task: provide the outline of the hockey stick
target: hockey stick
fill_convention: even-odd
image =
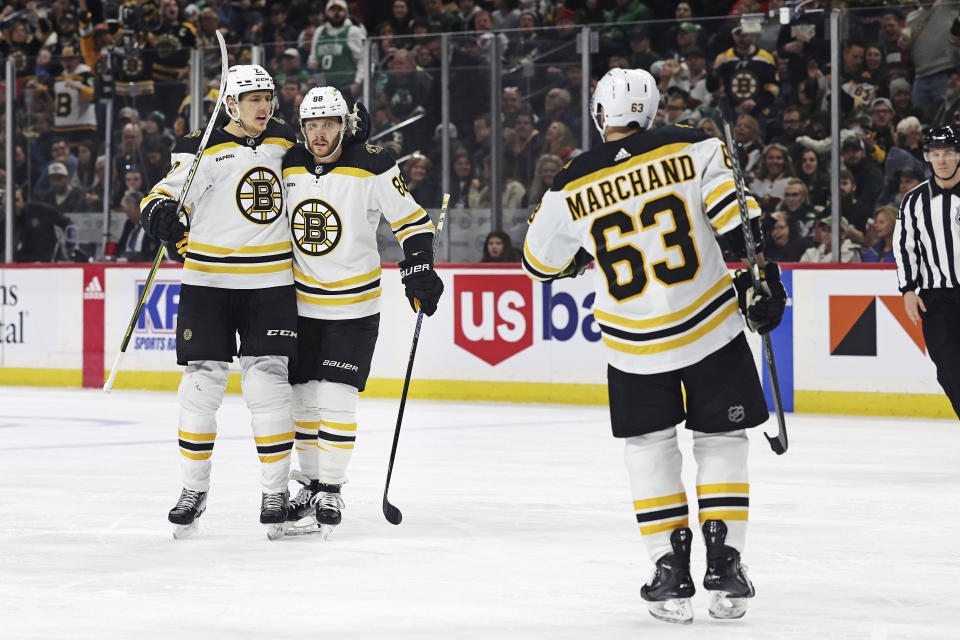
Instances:
[[[427,114],[423,113],[420,113],[375,134],[369,138],[369,142],[373,142],[407,126],[423,118]]]
[[[221,56],[221,77],[218,98],[212,114],[201,139],[199,147],[179,196],[177,204],[177,211],[181,220],[185,225],[186,219],[183,210],[183,204],[196,173],[200,161],[225,100],[225,92],[228,69],[228,57],[225,41],[221,33],[217,31],[216,33],[220,48]],[[109,376],[104,384],[103,389],[107,394],[111,391],[122,360],[139,317],[165,252],[165,246],[161,243],[138,300],[136,306],[121,343],[120,349],[113,363]],[[193,108],[200,108],[200,105],[194,105]]]
[[[738,204],[752,282],[756,291],[761,291],[761,281],[753,235],[750,223],[743,178],[730,124],[724,116],[723,125],[726,142],[731,159]],[[775,438],[764,432],[764,434],[772,450],[778,455],[785,453],[788,447],[788,441],[781,394],[770,335],[766,333],[761,335],[766,363],[770,374],[775,409],[779,430]],[[732,109],[723,109],[727,113],[734,113]]]
[[[422,323],[424,315],[423,311],[419,309],[401,396],[397,420],[389,459],[382,506],[384,516],[390,524],[399,525],[402,520],[402,512],[388,500],[388,494],[405,406],[409,386]],[[433,253],[435,258],[447,210],[450,194],[445,193],[443,198],[440,216],[438,220],[433,243]]]

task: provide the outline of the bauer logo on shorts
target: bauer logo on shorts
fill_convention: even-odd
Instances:
[[[303,201],[296,207],[291,216],[291,227],[294,240],[297,246],[304,254],[312,256],[320,256],[330,252],[336,247],[342,235],[342,228],[340,216],[330,204],[320,199],[308,199]]]
[[[269,224],[275,221],[281,214],[283,207],[281,181],[273,171],[266,167],[255,167],[246,173],[237,185],[236,198],[237,206],[246,219],[257,224]]]

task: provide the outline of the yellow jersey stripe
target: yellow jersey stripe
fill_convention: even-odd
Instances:
[[[282,176],[284,179],[291,175],[310,174],[305,167],[289,167],[282,170]]]
[[[667,522],[649,525],[641,525],[640,530],[642,535],[649,535],[688,527],[688,518],[685,518],[680,519]]]
[[[730,206],[723,214],[719,216],[711,223],[714,228],[720,229],[730,222],[731,219],[739,215],[740,211],[739,204],[736,200]],[[748,215],[755,212],[759,214],[760,208],[758,204],[754,198],[748,196],[746,199]]]
[[[365,170],[353,167],[336,167],[329,172],[330,175],[334,174],[338,174],[361,178],[373,177],[375,174]]]
[[[186,450],[181,448],[180,451],[182,455],[192,460],[205,460],[210,458],[213,452],[194,452]]]
[[[730,180],[722,183],[713,190],[711,192],[705,199],[705,209],[710,209],[713,205],[716,202],[736,188],[734,181]]]
[[[287,259],[277,264],[270,265],[248,266],[234,266],[210,265],[189,260],[186,261],[183,268],[206,273],[222,273],[250,275],[254,274],[277,273],[291,269],[292,259]]]
[[[272,144],[284,147],[286,150],[294,146],[294,143],[284,138],[270,137],[265,138],[261,144]]]
[[[288,251],[292,251],[292,243],[289,241],[281,242],[264,245],[248,245],[235,249],[228,248],[207,244],[191,242],[190,247],[191,251],[220,255],[240,254],[244,255],[261,254],[265,254]]]
[[[528,262],[539,271],[547,275],[558,273],[562,271],[563,267],[556,268],[547,266],[542,263],[533,256],[529,249],[529,247],[525,241],[524,244],[524,254]]]
[[[208,148],[203,151],[202,155],[205,156],[210,155],[214,155],[220,152],[231,148],[235,148],[242,147],[239,143],[233,142],[225,142]]]
[[[379,289],[351,297],[330,299],[325,296],[310,296],[299,291],[296,294],[298,301],[320,306],[344,306],[358,303],[377,298],[381,295],[381,290]]]
[[[178,435],[181,439],[199,442],[205,442],[214,441],[216,436],[216,432],[210,433],[197,433],[178,430]]]
[[[696,330],[678,338],[660,343],[643,345],[625,344],[611,340],[607,335],[603,336],[604,343],[613,350],[634,355],[640,355],[660,353],[685,346],[693,342],[717,328],[721,324],[738,309],[737,300],[733,300],[711,319]]]
[[[257,444],[266,444],[286,441],[294,439],[295,435],[293,431],[267,436],[255,436],[254,439]]]
[[[722,510],[724,511],[703,511],[699,513],[699,520],[701,524],[707,520],[723,520],[748,521],[748,514],[747,510],[739,511]]]
[[[411,215],[391,224],[391,229],[395,230],[420,218],[426,215],[425,210],[421,207]]]
[[[382,273],[380,266],[367,273],[337,281],[329,282],[321,282],[305,274],[294,266],[294,278],[307,284],[318,286],[327,289],[332,289],[365,283],[380,277]]]
[[[595,171],[566,184],[561,191],[574,191],[583,187],[612,175],[627,171],[638,165],[646,163],[678,153],[688,147],[690,143],[683,142],[667,145],[640,155],[633,157],[629,160],[611,167]]]
[[[333,429],[344,431],[356,431],[357,427],[357,423],[339,423],[323,420],[319,422],[323,426]]]
[[[678,321],[690,316],[712,299],[727,289],[732,283],[732,277],[726,273],[718,282],[689,305],[681,310],[653,318],[641,320],[630,319],[594,308],[593,312],[597,321],[604,321],[624,328],[637,329],[646,329],[658,327]]]
[[[430,222],[423,225],[405,230],[396,234],[396,237],[399,242],[403,242],[408,237],[412,235],[426,231],[434,232],[434,224]]]
[[[287,451],[287,452],[281,454],[269,455],[263,455],[259,456],[260,461],[264,463],[269,463],[278,461],[283,459],[289,456],[291,452]]]
[[[738,493],[745,494],[749,493],[749,483],[723,483],[719,484],[697,485],[697,496],[716,494],[723,494]]]
[[[672,495],[648,499],[633,501],[634,510],[642,510],[650,508],[678,504],[685,504],[687,501],[685,492]]]

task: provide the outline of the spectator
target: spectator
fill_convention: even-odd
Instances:
[[[170,149],[159,142],[148,142],[144,147],[143,160],[144,158],[143,173],[143,177],[146,184],[155,184],[161,180],[170,168]]]
[[[518,7],[518,0],[493,0],[494,9],[491,15],[495,29],[499,30],[506,29],[513,29],[517,27],[521,11]],[[566,18],[566,12],[569,12],[572,18],[574,12],[565,8],[563,8],[558,11],[557,17],[558,23],[561,17]]]
[[[687,51],[683,63],[686,68],[686,79],[674,79],[680,88],[688,92],[690,97],[689,106],[696,109],[702,109],[711,105],[713,101],[713,97],[707,89],[707,82],[709,74],[706,68],[706,57],[702,49],[695,47]]]
[[[931,115],[927,120],[931,126],[941,126],[950,123],[952,115],[960,106],[960,69],[951,69],[948,73],[945,92],[942,98],[935,102],[931,111]]]
[[[564,124],[558,121],[554,121],[548,126],[544,135],[545,144],[543,150],[544,154],[551,154],[557,156],[564,164],[581,152],[577,147],[577,143],[570,129]]]
[[[70,183],[67,169],[65,165],[59,162],[54,162],[47,166],[48,179],[51,187],[39,200],[54,207],[59,211],[65,213],[72,213],[86,210],[83,192]]]
[[[913,167],[906,167],[896,173],[896,177],[898,185],[898,193],[892,204],[897,207],[899,207],[903,199],[908,192],[917,186],[926,178],[922,172]]]
[[[98,156],[95,162],[94,179],[91,185],[84,190],[85,205],[85,211],[98,211],[103,209],[103,198],[106,160],[104,156]]]
[[[886,205],[876,210],[874,214],[874,228],[876,243],[864,249],[862,261],[871,263],[880,262],[896,262],[892,249],[892,237],[898,214],[898,210],[890,205]]]
[[[482,9],[476,5],[475,0],[457,0],[457,9],[452,14],[456,21],[454,30],[461,31],[469,31],[473,30],[473,17]]]
[[[522,184],[529,184],[533,176],[537,158],[541,155],[544,143],[543,138],[533,126],[533,115],[528,111],[520,111],[515,118],[514,127],[504,131],[504,174],[516,179]]]
[[[667,93],[666,104],[664,108],[664,113],[663,125],[666,126],[677,124],[687,124],[695,122],[699,119],[700,115],[699,111],[688,109],[688,95],[684,90],[674,87]]]
[[[411,34],[413,15],[408,0],[393,0],[391,7],[392,9],[389,24],[393,27],[394,34],[402,36]]]
[[[864,46],[860,43],[845,39],[842,46],[841,103],[842,112],[849,117],[855,116],[866,111],[878,93],[879,88],[875,80],[864,67]]]
[[[494,262],[520,262],[520,257],[519,251],[513,247],[512,242],[508,234],[501,230],[494,230],[487,235],[484,242],[483,251],[481,262],[485,263]]]
[[[423,0],[424,11],[426,15],[426,19],[432,31],[437,32],[450,32],[459,30],[459,19],[453,14],[445,11],[443,5],[443,0]]]
[[[759,124],[756,119],[748,115],[740,115],[735,122],[733,129],[734,138],[737,148],[739,162],[744,174],[752,173],[761,155],[762,141]]]
[[[265,47],[267,58],[271,60],[278,58],[288,51],[291,44],[296,42],[299,30],[288,22],[288,9],[283,2],[274,4],[270,9],[268,21],[260,31],[259,43],[262,43]],[[297,52],[297,62],[299,67],[300,58],[299,52]],[[273,79],[278,80],[275,74]]]
[[[918,118],[922,117],[922,113],[919,109],[915,107],[911,96],[912,92],[910,83],[905,79],[901,77],[897,77],[890,81],[890,90],[891,100],[894,110],[894,120],[899,121],[907,117],[913,116]]]
[[[112,175],[119,177],[130,167],[139,166],[141,162],[141,150],[143,141],[142,132],[142,128],[140,124],[131,122],[123,125],[118,153],[114,155],[114,164]]]
[[[910,116],[899,121],[896,128],[897,139],[897,146],[907,151],[918,160],[923,161],[923,151],[922,147],[923,131],[920,121],[915,116]]]
[[[70,224],[64,227],[62,241],[58,246],[57,253],[53,261],[59,263],[87,263],[93,261],[92,257],[88,256],[84,251],[79,248],[79,233],[77,228],[74,224]]]
[[[407,161],[403,167],[407,189],[421,207],[430,208],[440,207],[441,201],[440,186],[429,177],[430,162],[428,158],[421,154],[414,154]]]
[[[864,50],[864,68],[870,75],[873,84],[878,88],[889,86],[889,71],[884,61],[884,54],[880,45],[873,43],[866,46]]]
[[[697,128],[701,129],[705,133],[709,136],[719,139],[722,139],[719,129],[715,121],[711,118],[705,118],[700,119],[697,124]]]
[[[806,187],[809,201],[812,205],[824,206],[829,202],[831,189],[828,176],[821,164],[821,160],[817,153],[811,149],[806,149],[801,152],[800,170],[798,175]]]
[[[865,233],[867,224],[871,210],[857,195],[857,183],[854,175],[849,170],[845,169],[840,171],[839,182],[839,187],[841,198],[841,217],[851,223],[861,234]]]
[[[203,69],[206,77],[213,77],[219,75],[221,68],[221,55],[216,34],[220,26],[220,19],[218,11],[211,6],[207,6],[200,13],[198,39],[198,45],[203,51]]]
[[[16,219],[15,226],[19,234],[15,258],[16,262],[52,262],[56,255],[59,243],[56,229],[63,231],[71,224],[70,220],[54,207],[46,203],[34,201],[24,202],[20,189],[15,189],[14,206]]]
[[[523,101],[518,87],[504,87],[501,101],[501,105],[503,113],[503,127],[508,128],[513,127],[516,116],[523,107]]]
[[[581,123],[570,108],[571,98],[570,93],[565,89],[557,87],[549,90],[546,95],[544,109],[545,116],[537,122],[537,128],[541,135],[545,134],[552,121],[557,121],[565,125],[575,136],[579,135]]]
[[[884,55],[884,61],[888,74],[896,74],[907,75],[911,70],[908,49],[902,37],[902,27],[900,17],[895,11],[888,11],[881,17],[881,41],[880,45]]]
[[[121,207],[122,196],[135,191],[143,192],[144,188],[143,175],[139,168],[134,167],[127,170],[123,173],[123,183],[115,189],[111,201],[111,206],[116,209]]]
[[[874,132],[873,142],[877,146],[886,154],[895,144],[895,139],[893,121],[894,112],[892,103],[889,99],[881,97],[874,100],[870,108],[871,121]]]
[[[627,58],[630,68],[641,69],[650,69],[654,63],[660,60],[662,56],[651,49],[650,29],[647,26],[639,25],[634,27],[629,31],[628,41],[630,53]]]
[[[764,211],[772,212],[783,199],[788,182],[795,177],[792,161],[789,156],[786,147],[777,143],[772,143],[764,148],[756,171],[754,180],[750,183],[750,187]]]
[[[299,51],[295,47],[291,47],[284,50],[280,57],[280,69],[274,75],[274,82],[281,85],[288,80],[296,80],[301,86],[305,86],[312,81],[312,74],[307,70],[303,68]]]
[[[883,189],[884,182],[883,173],[879,166],[871,159],[866,157],[863,141],[856,137],[849,137],[842,141],[841,153],[844,164],[851,174],[856,184],[856,199],[862,202],[868,213],[873,210],[873,206]],[[859,228],[863,231],[866,218],[858,221],[848,218]]]
[[[489,208],[491,204],[491,177],[489,157],[484,159],[482,178],[475,178],[471,183],[469,194],[469,202],[471,207]],[[505,174],[503,181],[503,189],[501,201],[502,210],[522,208],[526,192],[524,186],[517,180]]]
[[[277,103],[276,115],[290,123],[296,123],[299,119],[299,108],[303,98],[302,86],[296,77],[289,77],[280,84],[280,90]]]
[[[473,208],[477,206],[470,199],[472,184],[475,179],[471,155],[468,151],[462,149],[454,153],[452,161],[452,178],[450,186],[451,192],[450,206],[454,208]],[[486,161],[486,155],[483,160]]]
[[[469,149],[473,166],[482,166],[483,158],[487,156],[490,152],[491,141],[490,143],[491,128],[489,116],[485,115],[481,115],[474,119],[473,126],[474,137],[473,142],[469,144]]]
[[[53,140],[51,147],[51,161],[45,165],[41,174],[32,191],[34,197],[41,197],[50,189],[48,166],[53,163],[60,163],[67,169],[69,178],[73,180],[76,175],[78,164],[78,159],[71,153],[68,142],[64,137],[58,137]]]
[[[783,211],[776,211],[764,220],[764,235],[766,239],[764,246],[764,257],[769,261],[774,261],[778,263],[787,262],[797,262],[810,245],[808,241],[800,235],[799,224]]]
[[[328,0],[324,12],[327,21],[314,31],[309,50],[308,67],[311,71],[321,71],[322,77],[317,79],[317,83],[336,87],[343,94],[349,96],[359,96],[360,84],[365,72],[361,63],[364,59],[365,35],[363,28],[355,25],[348,19],[348,9],[346,0]]]
[[[601,24],[605,22],[606,9],[601,4],[600,0],[584,0],[581,8],[576,10],[575,20],[577,24]]]
[[[549,153],[545,153],[538,158],[535,170],[535,175],[527,191],[526,202],[526,206],[531,207],[537,206],[544,194],[552,187],[555,177],[563,167],[563,161],[557,156]]]
[[[814,227],[813,238],[815,245],[807,249],[800,258],[800,262],[811,263],[822,263],[833,262],[832,251],[831,220],[828,214],[818,219]],[[840,263],[859,263],[861,260],[860,247],[843,234],[840,249]]]
[[[141,227],[141,219],[140,202],[143,198],[143,193],[136,191],[131,191],[124,195],[121,201],[121,205],[126,217],[121,235],[117,244],[117,257],[132,262],[151,262],[155,259],[159,244]]]
[[[794,163],[798,163],[800,158],[803,147],[797,143],[797,138],[804,134],[804,121],[802,117],[802,111],[797,105],[790,105],[783,110],[780,123],[782,132],[769,141],[777,143],[787,148],[790,156]]]
[[[181,21],[181,9],[176,0],[159,0],[157,12],[160,22],[145,33],[146,45],[153,59],[151,67],[156,88],[155,100],[166,117],[171,120],[175,118],[180,104],[187,93],[186,81],[188,76],[191,50],[197,46],[197,34],[193,24]]]
[[[388,79],[379,97],[380,104],[384,107],[391,124],[399,123],[421,113],[428,113],[427,107],[433,82],[427,73],[416,68],[412,52],[404,49],[397,49],[390,63]],[[404,151],[408,152],[418,149],[427,148],[423,133],[423,126],[421,122],[415,122],[402,131]]]
[[[798,178],[791,178],[785,191],[783,202],[778,209],[787,213],[791,221],[796,223],[800,236],[806,238],[810,236],[815,222],[818,216],[818,211],[810,204],[806,184]]]
[[[726,95],[740,113],[758,118],[766,117],[770,106],[779,94],[778,78],[776,72],[776,63],[770,53],[760,49],[753,44],[753,34],[744,32],[739,24],[732,29],[734,46],[718,55],[714,62],[714,72],[707,86],[711,91],[715,91],[721,83]]]
[[[609,25],[616,25],[626,23],[646,21],[654,19],[653,11],[640,0],[615,0],[614,7],[605,14],[605,22]],[[623,27],[614,26],[601,34],[601,39],[605,40],[614,45],[619,45],[626,42],[626,38]]]
[[[56,135],[72,141],[75,147],[80,141],[95,138],[97,131],[96,105],[94,94],[94,76],[89,67],[82,63],[79,50],[71,44],[63,47],[60,60],[62,69],[55,79],[53,86],[57,108],[55,109],[54,130]]]
[[[909,33],[909,51],[915,74],[912,92],[912,104],[922,111],[927,109],[945,93],[948,71],[955,67],[954,49],[951,45],[950,30],[954,20],[957,16],[957,10],[953,3],[939,2],[932,0],[919,0],[919,6],[906,17],[905,26]]]

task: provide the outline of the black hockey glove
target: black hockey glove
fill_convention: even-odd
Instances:
[[[571,278],[576,277],[583,274],[588,267],[593,262],[594,258],[590,253],[581,247],[577,252],[569,264],[552,279],[553,280],[570,277]]]
[[[177,243],[189,229],[179,220],[177,201],[169,198],[157,198],[150,201],[141,213],[141,223],[144,229],[154,238],[164,243],[171,242]]]
[[[405,287],[405,293],[413,311],[423,311],[425,315],[430,316],[436,311],[438,303],[444,289],[442,281],[433,269],[429,256],[426,252],[418,252],[399,263],[402,283]]]
[[[363,103],[357,101],[356,106],[358,118],[356,131],[350,138],[352,144],[365,144],[369,137],[371,126],[371,118],[367,109]]]
[[[785,310],[786,300],[786,292],[780,277],[780,269],[778,264],[769,261],[764,269],[760,271],[761,281],[759,285],[759,291],[754,287],[750,272],[746,270],[738,270],[733,281],[737,292],[739,305],[750,330],[762,334],[767,334],[777,327],[780,323]]]
[[[164,244],[168,258],[176,261],[180,263],[184,263],[188,247],[188,232],[184,232],[182,237],[177,241],[172,240],[165,243]]]

